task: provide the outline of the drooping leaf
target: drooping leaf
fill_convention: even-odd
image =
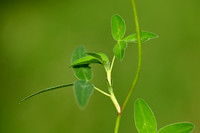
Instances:
[[[109,61],[108,57],[103,53],[85,53],[92,56],[96,58],[98,58],[99,61],[103,64],[107,64]]]
[[[101,63],[98,58],[91,56],[87,56],[83,57],[75,61],[70,65],[73,66],[77,66],[84,65],[88,65],[92,63],[100,63],[101,65]]]
[[[109,66],[109,60],[107,56],[103,53],[87,53],[87,54],[92,56],[96,58],[98,58],[99,61],[103,64],[106,69],[110,69],[108,68]]]
[[[127,43],[124,41],[120,41],[115,45],[114,50],[114,55],[118,58],[116,59],[122,60],[124,56],[126,45],[127,47]]]
[[[135,103],[135,110],[134,108],[135,113],[134,114],[136,127],[139,133],[156,133],[157,129],[157,125],[155,117],[152,111],[145,101],[142,99],[137,99]]]
[[[113,15],[112,18],[111,24],[112,30],[112,34],[114,39],[118,41],[122,39],[125,33],[126,28],[124,20],[118,15],[116,14],[117,15]]]
[[[90,67],[86,64],[87,65],[81,65],[74,67],[73,66],[74,73],[77,78],[81,80],[86,80],[88,81],[92,79],[92,71]],[[85,53],[85,50],[83,46],[80,46],[76,48],[73,54],[72,59],[72,63],[81,58],[87,56]]]
[[[193,124],[189,123],[176,123],[174,124],[168,125],[162,128],[157,132],[159,133],[189,133],[193,130],[194,126]]]
[[[65,87],[73,86],[73,84],[65,84],[67,85],[62,85],[54,87],[47,88],[39,91],[28,96],[21,100],[20,102],[22,102],[32,97],[45,92],[57,89]]]
[[[88,81],[82,80],[77,80],[76,82],[75,80],[74,87],[74,91],[76,100],[78,104],[81,108],[82,109],[84,109],[86,106],[88,102],[90,97],[91,97],[92,94],[94,89],[94,85]]]
[[[141,36],[141,39],[142,43],[146,42],[146,41],[159,37],[155,34],[150,32],[142,31],[140,32]],[[136,33],[131,35],[130,35],[124,39],[122,39],[128,43],[137,43],[137,37]]]

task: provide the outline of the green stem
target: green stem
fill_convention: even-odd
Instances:
[[[103,94],[106,96],[110,97],[110,94],[107,93],[96,87],[94,87],[94,89]]]
[[[114,65],[115,57],[114,55],[111,63],[110,71],[112,71],[113,65]]]
[[[139,75],[141,70],[142,58],[142,53],[141,40],[140,31],[138,18],[136,9],[135,0],[131,0],[132,3],[134,16],[136,29],[138,44],[138,62],[136,74],[131,87],[126,98],[125,99],[125,100],[122,105],[121,110],[123,111],[127,104],[128,100],[129,100],[132,93],[135,87],[138,80]]]
[[[119,126],[120,122],[121,115],[119,114],[118,113],[115,126],[115,129],[114,133],[118,133]]]
[[[131,0],[132,4],[134,17],[136,29],[137,36],[138,46],[138,62],[136,74],[131,87],[121,107],[121,112],[118,114],[116,122],[115,129],[114,133],[118,133],[119,126],[120,124],[120,120],[122,113],[126,106],[128,101],[129,101],[131,95],[135,87],[138,80],[139,75],[141,70],[142,58],[142,53],[141,40],[140,31],[138,18],[137,13],[135,2],[135,0]]]

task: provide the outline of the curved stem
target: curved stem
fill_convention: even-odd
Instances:
[[[122,112],[126,106],[127,103],[135,87],[136,83],[137,83],[141,68],[142,59],[142,55],[141,40],[140,31],[138,18],[136,9],[135,0],[131,0],[133,8],[133,10],[135,21],[136,31],[137,35],[138,47],[138,62],[136,74],[131,87],[129,91],[127,96],[126,96],[125,100],[122,105],[121,110]]]
[[[114,133],[118,133],[119,126],[120,124],[120,120],[122,113],[126,106],[128,101],[129,101],[131,95],[135,87],[138,80],[139,75],[141,70],[142,59],[142,55],[141,40],[140,31],[138,18],[136,9],[135,0],[131,0],[132,4],[134,17],[136,29],[137,36],[138,46],[138,62],[136,74],[131,87],[121,107],[121,111],[122,112],[118,113],[116,122],[115,129]]]

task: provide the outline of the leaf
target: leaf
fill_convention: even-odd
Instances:
[[[97,58],[102,64],[108,64],[109,62],[109,60],[107,56],[103,53],[85,53],[87,54]]]
[[[108,71],[109,68],[109,60],[107,56],[103,53],[85,53],[87,54],[97,58],[104,66]]]
[[[125,30],[126,28],[124,20],[118,15],[116,14],[117,15],[113,15],[112,18],[111,25],[113,38],[118,41],[122,39],[125,33]]]
[[[86,80],[88,81],[92,79],[92,72],[91,68],[87,65],[79,65],[81,66],[73,67],[74,73],[77,78],[81,80]],[[85,50],[83,46],[80,46],[76,48],[73,54],[72,59],[72,63],[81,58],[87,56],[85,53]]]
[[[75,80],[74,87],[74,91],[76,100],[79,106],[83,109],[85,108],[88,102],[90,97],[91,97],[92,94],[94,89],[94,85],[91,83],[87,81],[83,80],[77,80],[76,82]]]
[[[189,123],[177,123],[169,125],[168,125],[160,129],[159,129],[158,133],[189,133],[193,130],[194,126],[193,124]]]
[[[85,65],[89,65],[91,63],[100,63],[101,65],[101,63],[98,58],[91,56],[87,56],[83,57],[75,61],[70,65],[72,66],[76,66]]]
[[[128,44],[124,41],[120,41],[115,45],[114,49],[114,53],[117,58],[117,59],[122,60],[124,56],[125,49],[127,45]]]
[[[32,97],[45,92],[57,89],[70,86],[73,86],[73,84],[65,84],[67,85],[62,85],[54,87],[47,88],[39,91],[28,96],[21,100],[20,102],[22,102]]]
[[[142,43],[146,42],[146,41],[159,37],[155,34],[150,32],[142,31],[140,32],[141,36],[141,39]],[[137,43],[137,37],[136,33],[131,35],[130,35],[124,39],[122,39],[128,43]]]
[[[137,99],[135,103],[135,112],[134,114],[136,127],[139,133],[156,133],[157,127],[156,120],[154,115],[152,111],[147,104],[143,99]]]

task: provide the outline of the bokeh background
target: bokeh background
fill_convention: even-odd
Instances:
[[[6,0],[0,2],[0,93],[0,133],[112,133],[114,128],[116,113],[115,109],[110,100],[106,97],[96,92],[92,96],[86,110],[82,111],[77,107],[73,92],[73,87],[65,88],[42,94],[27,101],[21,104],[17,103],[24,97],[43,88],[74,82],[76,79],[73,74],[73,71],[69,67],[73,50],[79,45],[85,45],[88,52],[103,52],[107,54],[111,60],[113,54],[112,50],[115,43],[111,35],[110,19],[113,14],[117,13],[121,15],[126,22],[127,28],[126,36],[135,32],[134,22],[131,4],[129,0],[103,0],[99,1],[89,0],[58,0],[54,1],[42,0]],[[133,95],[130,100],[121,120],[120,133],[136,133],[133,114],[135,99],[139,97],[144,99],[149,104],[157,118],[158,128],[171,123],[184,121],[188,121],[194,123],[196,127],[193,133],[200,133],[200,38],[200,0],[169,0],[165,1],[157,0],[136,0],[141,29],[159,34],[159,38],[143,44],[143,59],[142,70],[139,81]],[[137,45],[129,45],[126,51],[125,59],[122,62],[116,61],[113,72],[113,80],[115,92],[118,99],[121,105],[131,85],[136,70],[137,60]],[[94,74],[93,83],[98,87],[106,91],[105,76],[104,69],[98,65],[92,65]]]

